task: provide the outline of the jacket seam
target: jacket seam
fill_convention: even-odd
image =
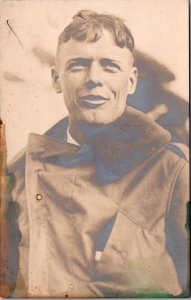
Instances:
[[[168,196],[166,209],[165,218],[166,219],[168,211],[169,211],[170,206],[173,193],[173,192],[176,182],[177,179],[183,169],[187,164],[189,162],[185,161],[184,162],[184,163],[179,165],[178,169],[175,174],[172,180],[170,187]]]

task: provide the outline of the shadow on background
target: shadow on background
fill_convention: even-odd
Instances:
[[[169,91],[164,88],[163,85],[175,80],[175,75],[163,65],[157,61],[142,53],[136,50],[135,55],[135,64],[139,71],[139,76],[137,88],[135,94],[128,97],[128,103],[137,108],[145,112],[151,117],[157,121],[160,125],[166,129],[171,133],[173,142],[180,142],[188,145],[188,133],[186,129],[186,122],[188,118],[188,102],[184,99]]]

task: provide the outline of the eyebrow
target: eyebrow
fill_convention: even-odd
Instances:
[[[83,64],[87,65],[88,62],[91,62],[91,59],[87,58],[79,57],[75,57],[77,58],[73,58],[67,61],[66,66],[68,66],[72,63],[78,62]]]

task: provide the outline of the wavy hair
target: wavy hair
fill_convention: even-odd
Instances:
[[[110,14],[100,14],[93,11],[86,10],[82,10],[73,16],[73,21],[60,33],[58,40],[58,50],[62,43],[66,43],[72,38],[78,41],[86,41],[90,43],[96,42],[98,40],[102,37],[103,31],[104,29],[109,31],[112,35],[114,39],[115,43],[118,47],[122,48],[127,47],[125,48],[129,49],[132,53],[134,49],[134,39],[129,28],[125,25],[124,20],[120,18]]]

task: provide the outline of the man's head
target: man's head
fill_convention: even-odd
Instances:
[[[134,41],[131,32],[120,18],[111,15],[103,14],[98,14],[95,12],[83,10],[74,16],[72,22],[64,30],[59,37],[56,62],[56,67],[53,73],[53,84],[57,92],[62,92],[69,114],[70,121],[79,123],[83,122],[91,124],[108,124],[114,121],[121,116],[125,109],[127,95],[134,93],[136,87],[137,77],[137,70],[133,64],[133,57]]]

